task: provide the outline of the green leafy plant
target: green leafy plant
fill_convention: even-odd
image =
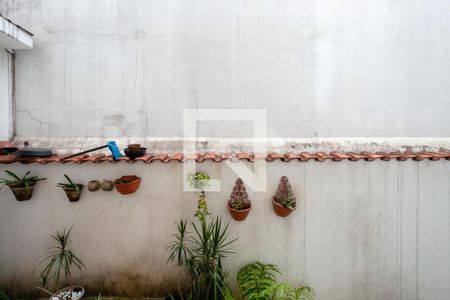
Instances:
[[[61,275],[63,275],[66,282],[71,276],[71,272],[74,266],[75,267],[80,270],[84,267],[83,263],[71,250],[67,249],[71,242],[71,233],[73,226],[68,229],[64,229],[62,232],[56,231],[56,233],[51,236],[54,241],[56,241],[56,245],[49,249],[46,257],[41,261],[46,263],[46,265],[40,273],[41,278],[40,283],[43,288],[47,287],[50,281],[54,281],[54,288],[59,290],[59,286]]]
[[[68,182],[69,183],[58,183],[57,185],[58,187],[62,187],[65,190],[74,190],[78,192],[80,191],[80,188],[78,184],[73,183],[73,182],[68,175],[64,174],[64,176]]]
[[[197,172],[197,173],[188,175],[187,179],[190,185],[197,189],[202,190],[207,186],[209,185],[209,180],[210,180],[209,176],[205,173],[201,172]]]
[[[0,289],[0,300],[9,300],[9,297],[4,290]]]
[[[4,178],[0,179],[0,184],[6,185],[14,187],[25,187],[27,190],[38,181],[44,180],[47,178],[40,178],[36,176],[27,176],[31,173],[30,172],[29,170],[24,176],[20,178],[19,176],[12,172],[5,169],[5,173],[12,179]]]
[[[246,265],[239,270],[237,277],[238,284],[244,296],[247,300],[313,300],[315,296],[314,291],[308,287],[292,288],[288,283],[277,283],[276,276],[281,274],[277,266],[272,264],[265,264],[258,262]]]
[[[202,300],[207,299],[211,300],[232,299],[226,296],[230,294],[229,289],[225,281],[228,273],[223,270],[222,264],[222,260],[234,252],[230,251],[230,246],[235,240],[228,239],[228,223],[224,224],[219,216],[209,221],[205,220],[201,221],[199,225],[192,223],[193,233],[188,231],[188,222],[184,220],[180,220],[177,224],[177,232],[173,236],[174,239],[167,247],[170,253],[168,261],[172,261],[185,270],[190,278],[189,291],[180,296],[195,300]]]
[[[290,198],[286,199],[278,199],[277,202],[281,205],[286,208],[290,208],[292,209],[296,207],[296,203],[295,198]]]

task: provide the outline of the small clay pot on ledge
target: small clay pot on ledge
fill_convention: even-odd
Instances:
[[[272,203],[274,211],[278,216],[283,217],[287,217],[290,213],[294,211],[296,207],[296,198],[294,194],[286,176],[283,176],[280,181],[276,194],[272,198]]]
[[[15,184],[7,184],[13,193],[17,201],[25,201],[31,199],[32,196],[35,183],[29,183],[28,188],[24,185],[20,184],[19,185]]]
[[[114,186],[113,182],[109,180],[105,180],[100,184],[100,188],[104,191],[109,191],[113,190]]]
[[[77,191],[75,188],[71,187],[64,187],[63,189],[67,196],[70,202],[76,202],[80,199],[82,191],[84,186],[81,184],[76,184],[79,190]]]
[[[142,179],[134,175],[129,175],[127,176],[122,176],[122,177],[115,180],[114,181],[114,185],[118,192],[125,195],[128,194],[134,193],[138,188],[140,184],[141,180]]]

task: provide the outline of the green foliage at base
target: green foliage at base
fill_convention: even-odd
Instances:
[[[255,263],[249,264],[241,268],[237,275],[237,280],[240,288],[246,300],[314,300],[315,295],[312,288],[306,287],[295,288],[286,283],[277,283],[275,276],[281,274],[277,266],[272,264],[264,264],[256,261]]]

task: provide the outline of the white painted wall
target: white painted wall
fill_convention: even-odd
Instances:
[[[233,248],[237,253],[225,262],[233,282],[237,271],[243,264],[256,260],[278,264],[284,272],[284,279],[296,284],[302,283],[310,285],[317,291],[317,300],[403,299],[448,300],[450,276],[450,181],[449,160],[436,161],[312,162],[273,162],[268,164],[268,192],[249,192],[254,207],[247,220],[241,223],[230,221],[230,236],[240,238]],[[182,191],[182,163],[163,164],[156,162],[148,165],[139,163],[64,165],[0,165],[0,171],[7,169],[22,173],[29,169],[36,175],[49,177],[47,181],[38,183],[32,200],[21,203],[17,202],[8,188],[0,189],[0,281],[23,293],[34,291],[38,275],[38,261],[51,244],[50,233],[74,224],[73,249],[83,260],[87,266],[80,279],[92,295],[103,289],[103,294],[156,295],[173,288],[180,273],[178,269],[166,264],[167,253],[164,248],[174,230],[173,222],[179,218],[193,218],[196,205],[196,194]],[[115,192],[83,192],[81,200],[74,204],[69,203],[63,191],[54,185],[63,179],[64,172],[81,184],[93,179],[111,179],[126,174],[136,174],[143,178],[142,185],[134,195],[123,196]],[[225,206],[237,176],[225,164],[207,162],[199,164],[200,170],[205,171],[213,178],[222,178],[222,191],[207,194],[211,211],[229,219]],[[279,218],[273,213],[270,200],[282,175],[287,175],[298,198],[298,209],[286,219]]]
[[[425,1],[355,0],[334,1],[330,0],[169,1],[77,0],[66,1],[44,0],[3,0],[0,13],[34,33],[35,49],[17,52],[17,136],[87,137],[120,136],[174,137],[182,135],[182,108],[268,108],[268,135],[274,137],[353,137],[450,136],[450,130],[450,86],[447,81],[450,70],[450,2],[446,0]],[[250,125],[209,124],[200,125],[199,134],[203,136],[251,137]]]
[[[0,49],[0,141],[9,140],[12,136],[13,131],[12,124],[13,120],[12,109],[12,77],[13,79],[12,70],[12,54],[3,49]]]

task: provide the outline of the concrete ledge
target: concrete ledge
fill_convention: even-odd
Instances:
[[[201,138],[184,140],[180,138],[143,138],[139,137],[83,138],[26,137],[14,137],[13,142],[20,147],[27,143],[33,147],[51,148],[61,155],[78,152],[103,145],[111,140],[115,140],[121,150],[129,143],[139,143],[148,148],[146,152],[157,153],[171,153],[182,152],[184,143],[189,147],[195,146],[197,152],[201,153],[210,152],[226,152],[231,153],[260,151],[285,153],[290,152],[331,152],[335,151],[344,152],[399,152],[410,151],[417,152],[424,151],[433,152],[450,150],[450,138],[302,138],[267,138],[267,140],[212,138]]]
[[[9,49],[29,49],[33,48],[33,40],[32,38],[33,34],[19,26],[15,24],[11,21],[1,16],[0,17],[0,48]]]

